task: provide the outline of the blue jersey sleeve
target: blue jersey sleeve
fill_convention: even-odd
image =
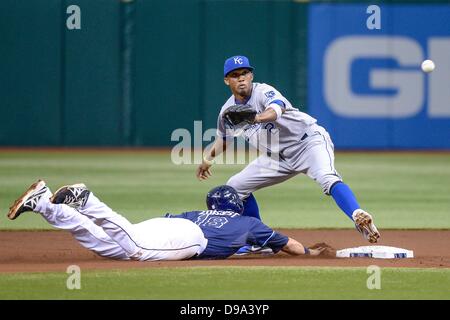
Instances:
[[[232,255],[240,248],[245,245],[254,245],[270,247],[275,253],[281,250],[288,242],[288,237],[276,232],[254,217],[242,216],[237,213],[225,211],[205,210],[207,211],[194,211],[181,213],[176,215],[170,214],[166,214],[166,218],[181,218],[191,220],[199,226],[204,234],[206,239],[208,239],[208,244],[203,253],[197,257],[201,259],[210,259],[225,258]]]
[[[251,231],[249,235],[248,242],[254,242],[251,243],[262,247],[266,246],[271,248],[275,254],[282,249],[288,242],[289,238],[288,237],[277,232],[272,229],[259,220],[255,218],[251,218],[252,222]]]

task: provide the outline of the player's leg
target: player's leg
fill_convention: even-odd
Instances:
[[[115,212],[105,204],[98,199],[84,184],[75,184],[73,185],[63,186],[56,191],[50,201],[56,204],[65,204],[74,207],[82,214],[94,220],[96,224],[100,226],[111,239],[121,246],[131,259],[139,260],[141,257],[145,248],[141,248],[138,244],[140,241],[140,236],[136,233],[132,224],[125,218]]]
[[[241,198],[245,199],[247,197],[251,196],[253,192],[262,188],[283,182],[296,174],[285,162],[274,159],[265,155],[262,155],[249,164],[240,172],[229,179],[227,184],[235,188]],[[271,249],[267,247],[258,247],[247,245],[238,250],[237,255],[246,255],[252,253],[265,254],[269,254],[273,253]],[[260,220],[259,215],[255,216],[250,209],[249,212],[244,211],[243,216],[252,216]],[[249,199],[256,204],[256,199],[253,197]],[[252,205],[248,207],[252,210]]]
[[[259,212],[259,207],[257,203],[256,199],[253,194],[254,193],[250,193],[248,197],[244,199],[243,198],[244,209],[242,215],[254,217],[260,220],[261,220],[261,218]]]
[[[70,231],[74,238],[84,247],[95,252],[101,256],[115,259],[128,260],[129,258],[127,254],[120,245],[109,237],[102,228],[98,226],[91,220],[74,209],[66,205],[58,204],[53,204],[48,201],[43,201],[38,204],[36,209],[48,223],[57,228]]]
[[[315,134],[306,139],[303,143],[305,150],[295,169],[303,171],[320,185],[323,191],[327,195],[331,195],[340,209],[354,222],[357,229],[371,242],[376,242],[380,235],[376,227],[370,214],[361,209],[359,204],[354,194],[348,185],[343,182],[341,177],[335,169],[334,164],[334,146],[327,131],[318,125]]]
[[[341,181],[336,181],[330,188],[329,195],[331,195],[338,206],[349,218],[353,220],[352,215],[354,211],[360,208],[360,206],[353,192],[348,185]]]
[[[40,214],[53,227],[71,232],[81,245],[88,249],[93,251],[102,256],[118,259],[128,259],[122,248],[116,243],[97,225],[74,209],[64,205],[57,205],[50,203],[49,198],[53,195],[46,185],[44,181],[40,180],[29,187],[29,188],[14,204],[10,209],[8,216],[11,219],[15,219],[22,213],[28,211],[33,211]]]
[[[83,214],[97,220],[106,233],[123,248],[129,255],[131,259],[143,261],[168,260],[181,260],[190,258],[200,252],[206,247],[207,241],[199,227],[194,223],[190,221],[172,221],[176,219],[155,218],[147,220],[136,225],[131,224],[126,218],[115,212],[104,203],[102,202],[91,192],[85,205],[78,210]]]
[[[259,213],[259,209],[255,198],[253,192],[262,188],[282,182],[297,174],[294,172],[284,163],[265,155],[261,155],[250,163],[241,171],[229,179],[227,185],[232,186],[238,193],[240,197],[244,202],[244,211],[242,215],[247,216],[251,216],[261,220]]]
[[[185,228],[184,231],[176,227],[158,225],[147,223],[146,228],[142,228],[143,224],[133,225],[126,218],[115,212],[104,203],[99,200],[84,184],[76,184],[78,185],[65,186],[56,191],[51,201],[58,203],[65,203],[69,205],[74,205],[80,213],[95,220],[111,238],[123,248],[131,259],[144,261],[149,260],[179,260],[188,258],[196,254],[199,249],[204,243],[200,243],[193,241],[190,246],[177,246],[178,242],[191,239],[192,230]],[[207,241],[203,237],[201,230],[193,223],[195,229],[194,232],[196,236],[202,236],[203,242]],[[176,228],[175,236],[171,235]]]

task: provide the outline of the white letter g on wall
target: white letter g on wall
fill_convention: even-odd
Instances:
[[[337,39],[331,43],[324,53],[324,94],[325,100],[330,109],[338,115],[346,117],[364,117],[373,118],[377,117],[398,118],[410,117],[419,112],[424,103],[424,89],[423,74],[418,70],[386,69],[374,69],[369,72],[369,86],[374,89],[384,89],[388,88],[397,90],[396,95],[381,95],[359,94],[353,92],[351,86],[351,67],[354,60],[359,58],[376,59],[388,58],[396,60],[400,67],[417,67],[423,59],[423,53],[421,48],[415,40],[404,37],[394,36],[345,36]]]

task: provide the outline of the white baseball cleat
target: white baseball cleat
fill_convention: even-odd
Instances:
[[[353,212],[352,217],[354,221],[356,229],[371,243],[376,243],[380,237],[380,234],[373,222],[373,218],[370,214],[361,209],[357,209]]]
[[[10,208],[7,217],[11,220],[15,219],[24,212],[31,211],[35,211],[38,202],[46,193],[48,197],[52,194],[51,193],[46,185],[45,181],[41,180],[38,180],[29,187],[14,203]]]

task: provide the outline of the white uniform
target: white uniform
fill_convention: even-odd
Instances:
[[[246,103],[254,108],[258,113],[262,113],[272,103],[278,100],[283,102],[285,106],[285,112],[276,120],[272,122],[247,125],[242,128],[236,128],[228,127],[224,122],[222,115],[227,108],[236,104],[235,97],[231,96],[223,106],[219,114],[217,126],[217,136],[223,138],[231,136],[242,135],[249,143],[263,153],[239,173],[231,177],[227,183],[236,189],[241,198],[245,198],[251,193],[261,188],[282,182],[300,173],[306,174],[320,185],[324,193],[328,195],[332,185],[342,180],[334,167],[334,146],[328,133],[325,129],[317,124],[317,120],[293,107],[290,102],[271,86],[263,83],[253,83],[253,87],[251,97]]]
[[[64,204],[53,204],[49,202],[50,191],[39,200],[35,210],[40,213],[51,225],[57,228],[70,231],[82,246],[95,252],[101,256],[115,259],[148,261],[157,260],[178,260],[187,259],[203,252],[206,247],[207,242],[201,229],[191,221],[183,219],[153,218],[137,224],[132,224],[125,218],[115,212],[102,202],[92,192],[82,209],[76,210]]]

